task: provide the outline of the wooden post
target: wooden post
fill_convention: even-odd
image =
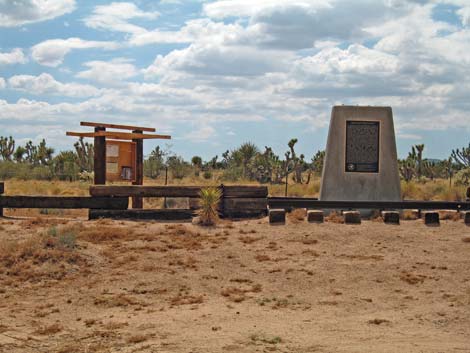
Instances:
[[[132,185],[143,185],[143,139],[135,139],[132,141],[136,143],[136,161],[135,180]],[[132,197],[132,209],[143,209],[143,197]],[[133,133],[143,133],[143,130],[134,130]]]
[[[94,185],[106,185],[106,139],[103,135],[103,137],[94,137]],[[95,127],[95,132],[105,131],[105,127]]]
[[[0,182],[0,199],[1,197],[1,196],[4,192],[4,182]],[[3,217],[3,209],[0,205],[0,217]]]

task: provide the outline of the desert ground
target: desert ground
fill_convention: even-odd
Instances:
[[[187,353],[234,352],[470,352],[470,229],[460,220],[443,220],[440,227],[428,227],[420,220],[403,220],[400,226],[384,225],[379,219],[365,221],[360,225],[341,225],[335,217],[323,224],[310,224],[298,216],[289,218],[286,225],[270,226],[265,219],[233,222],[225,221],[210,229],[193,224],[66,219],[48,217],[21,219],[17,217],[0,219],[0,352],[182,352]]]

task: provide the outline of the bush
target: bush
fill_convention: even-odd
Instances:
[[[212,172],[208,171],[204,171],[203,176],[204,179],[211,179],[212,177]]]
[[[13,178],[16,178],[24,180],[50,180],[54,177],[49,167],[40,165],[35,166],[30,164],[24,163],[16,163],[9,161],[0,162],[0,179],[5,180]]]
[[[458,186],[469,186],[470,184],[470,168],[466,168],[461,170],[456,174],[455,179],[455,184]]]
[[[174,179],[181,179],[190,174],[192,169],[190,165],[185,161],[184,161],[182,157],[177,156],[173,156],[169,158],[168,159],[168,167]]]

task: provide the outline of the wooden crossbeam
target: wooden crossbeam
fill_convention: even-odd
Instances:
[[[99,197],[77,196],[0,196],[0,208],[43,208],[66,209],[79,209],[83,208],[94,209],[117,209],[124,210],[128,208],[128,197]]]
[[[150,132],[156,132],[155,128],[151,128],[134,126],[127,125],[113,124],[104,123],[88,122],[80,122],[80,126],[99,127],[110,128],[115,129],[132,130],[136,130]]]
[[[91,137],[89,138],[98,137],[104,137],[117,140],[122,140],[145,139],[171,139],[171,136],[167,135],[135,133],[119,132],[103,131],[96,132],[66,132],[66,136],[85,137]]]
[[[143,197],[181,197],[198,198],[200,195],[200,190],[205,187],[201,186],[161,186],[119,185],[106,185],[98,186],[90,186],[89,192],[91,196],[110,197],[134,197],[138,196]],[[268,190],[266,186],[226,186],[218,186],[223,192],[223,198],[266,198],[268,194]]]

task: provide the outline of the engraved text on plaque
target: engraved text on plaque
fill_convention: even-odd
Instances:
[[[346,157],[345,172],[354,172],[379,173],[379,143],[380,123],[378,122],[366,121],[346,121]]]

